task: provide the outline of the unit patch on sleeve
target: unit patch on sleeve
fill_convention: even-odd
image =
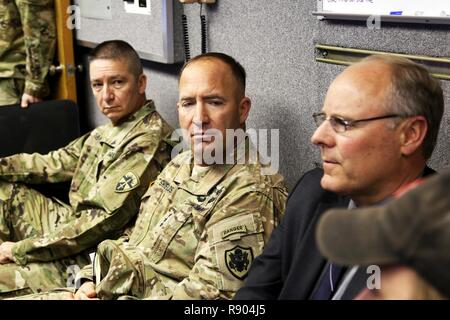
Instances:
[[[232,275],[240,280],[244,280],[248,273],[251,264],[254,258],[252,248],[249,247],[247,248],[239,246],[235,246],[234,248],[225,251],[225,259],[226,265],[228,269]]]
[[[125,174],[119,181],[116,186],[115,191],[118,193],[127,192],[137,187],[140,183],[139,179],[134,173],[130,171]]]

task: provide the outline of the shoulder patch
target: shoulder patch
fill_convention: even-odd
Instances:
[[[250,266],[254,259],[253,252],[252,248],[248,247],[235,246],[234,248],[225,251],[225,263],[228,269],[233,276],[240,280],[244,280],[248,273]]]
[[[222,239],[224,239],[234,234],[239,233],[247,233],[247,229],[245,225],[238,225],[240,226],[235,226],[225,229],[227,230],[222,231],[221,235]]]
[[[118,193],[127,192],[134,189],[135,188],[140,185],[140,181],[139,179],[133,172],[129,171],[120,179],[115,188],[115,191]]]

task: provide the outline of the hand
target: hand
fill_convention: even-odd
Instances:
[[[84,282],[77,291],[74,296],[75,300],[91,300],[98,299],[96,294],[94,282]]]
[[[0,244],[0,264],[4,264],[8,263],[13,262],[12,255],[12,248],[15,243],[16,242],[4,242]]]
[[[42,99],[28,94],[26,93],[25,92],[22,96],[21,101],[21,107],[23,108],[27,108],[30,103],[42,102]]]

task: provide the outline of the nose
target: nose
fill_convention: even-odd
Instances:
[[[209,123],[209,118],[208,111],[205,104],[202,102],[198,102],[195,107],[193,121],[197,128],[202,128],[206,125],[205,124]]]
[[[315,145],[319,146],[323,146],[332,147],[334,144],[334,140],[335,132],[328,121],[324,121],[315,131],[311,138],[311,142]]]
[[[108,85],[104,85],[103,88],[102,97],[105,102],[108,102],[114,99],[114,96],[112,88]]]

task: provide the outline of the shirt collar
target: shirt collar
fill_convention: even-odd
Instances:
[[[114,147],[121,144],[123,140],[142,118],[154,112],[155,110],[154,102],[151,100],[147,100],[145,104],[139,109],[119,125],[115,126],[110,123],[104,127],[106,129],[101,132],[100,143],[104,143],[112,147]]]
[[[221,164],[217,165],[212,165],[208,171],[202,176],[192,176],[191,174],[193,165],[191,161],[190,163],[181,164],[174,177],[174,182],[178,184],[180,189],[183,189],[195,195],[207,195],[223,178],[234,166],[234,165]],[[192,154],[191,157],[192,160]]]
[[[192,151],[185,152],[184,157],[180,158],[182,163],[176,173],[173,181],[178,184],[180,189],[183,189],[195,195],[207,195],[228,173],[231,169],[244,163],[248,163],[250,161],[258,161],[255,159],[250,159],[248,154],[252,155],[257,153],[256,152],[250,153],[250,150],[254,151],[254,147],[250,140],[247,138],[242,142],[246,152],[237,153],[235,164],[219,164],[211,165],[210,169],[203,175],[192,177],[193,159]]]

